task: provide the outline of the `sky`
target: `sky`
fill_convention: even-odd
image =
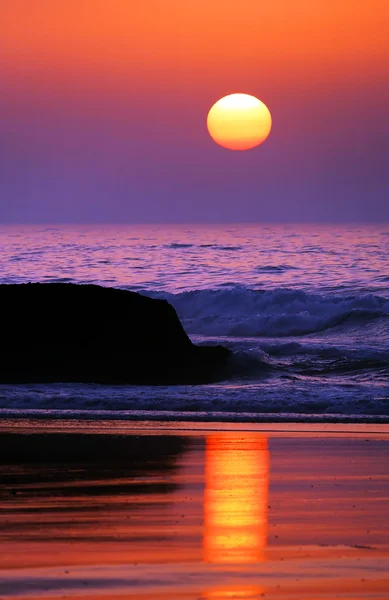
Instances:
[[[383,0],[0,0],[0,223],[106,223],[273,222],[389,222],[389,1]],[[272,112],[273,126],[270,136],[260,147],[244,152],[227,150],[214,143],[207,132],[206,119],[209,109],[220,97],[237,92],[252,94],[262,100]]]

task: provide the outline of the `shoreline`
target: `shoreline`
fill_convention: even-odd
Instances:
[[[260,433],[279,435],[309,434],[344,435],[362,436],[367,435],[389,435],[389,424],[385,423],[351,422],[275,422],[199,421],[172,420],[166,421],[159,419],[132,419],[81,419],[75,418],[67,419],[24,417],[14,419],[0,419],[0,434],[5,433],[23,434],[43,432],[55,434],[59,432],[85,434],[129,434],[133,433],[146,435],[159,433],[168,434],[180,433],[187,435],[214,431]]]
[[[219,423],[231,424],[235,423],[259,425],[275,424],[280,425],[285,424],[303,424],[307,425],[314,424],[342,424],[346,425],[359,424],[389,426],[389,415],[347,414],[320,414],[298,413],[242,413],[214,411],[193,411],[117,410],[47,409],[2,409],[0,411],[0,427],[2,422],[15,422],[19,420],[54,421],[77,421],[90,422],[113,421],[130,423],[135,422],[158,422],[173,423],[182,422],[194,424],[201,423]]]
[[[153,419],[133,419],[83,419],[29,418],[21,417],[16,419],[0,419],[0,434],[18,434],[45,433],[50,434],[65,433],[113,435],[118,434],[156,435],[171,434],[196,435],[200,433],[223,432],[262,433],[277,436],[320,435],[333,436],[389,436],[389,424],[385,423],[347,422],[269,422],[205,421],[168,421]]]

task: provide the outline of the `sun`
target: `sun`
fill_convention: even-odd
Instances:
[[[213,105],[208,114],[207,121],[207,126],[209,134],[214,141],[221,146],[228,149],[241,151],[251,149],[259,145],[265,141],[271,130],[272,124],[272,120],[270,112],[266,105],[254,96],[242,93],[236,93],[224,97],[219,100]]]

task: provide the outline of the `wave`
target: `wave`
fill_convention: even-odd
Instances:
[[[291,270],[298,270],[298,267],[287,265],[266,265],[262,266],[257,266],[255,269],[256,272],[263,273],[282,273]]]
[[[166,244],[162,247],[169,249],[183,249],[196,247],[201,248],[208,248],[225,251],[237,251],[242,249],[242,247],[238,246],[214,244],[201,244],[199,245],[191,243],[179,243],[173,242],[175,243]]]
[[[207,289],[181,292],[177,294],[143,291],[150,296],[167,299],[175,308],[187,332],[194,335],[240,337],[273,337],[302,336],[322,332],[336,328],[347,330],[354,328],[360,328],[383,319],[387,321],[389,317],[389,299],[372,294],[337,295],[330,293],[313,293],[285,288],[277,288],[270,290],[255,290],[241,286],[234,286],[224,289]]]
[[[226,381],[263,381],[270,378],[280,380],[285,379],[306,380],[310,378],[321,378],[324,384],[331,379],[342,379],[343,383],[348,383],[373,381],[386,385],[389,380],[389,348],[375,349],[365,345],[354,349],[353,344],[347,345],[338,345],[321,343],[267,343],[244,340],[233,342],[230,338],[227,343],[232,353],[225,372]]]
[[[385,283],[388,282],[389,284],[389,275],[380,275],[375,277],[374,280],[381,283]]]
[[[172,244],[167,244],[164,246],[165,248],[176,249],[181,249],[190,248],[194,246],[194,244],[186,243],[170,243]]]
[[[325,420],[332,415],[344,416],[357,415],[364,416],[389,417],[388,387],[356,382],[352,385],[345,385],[341,382],[333,381],[323,384],[319,378],[302,378],[287,376],[281,379],[267,378],[257,382],[246,381],[241,384],[228,383],[215,385],[163,387],[109,386],[78,384],[60,384],[0,386],[0,418],[15,417],[73,418],[82,416],[91,419],[112,418],[117,419],[136,418],[136,411],[153,411],[159,420],[173,420],[181,416],[181,420],[219,420],[214,415],[241,422],[248,413],[254,421],[263,420],[264,415],[282,416],[299,415],[301,420],[308,420],[314,415],[320,420]]]

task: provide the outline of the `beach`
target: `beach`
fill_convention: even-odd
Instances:
[[[389,528],[387,516],[389,505],[389,426],[376,424],[267,424],[101,421],[4,419],[0,436],[1,505],[2,523],[1,529],[0,598],[120,598],[165,599],[294,598],[324,599],[389,598]]]

